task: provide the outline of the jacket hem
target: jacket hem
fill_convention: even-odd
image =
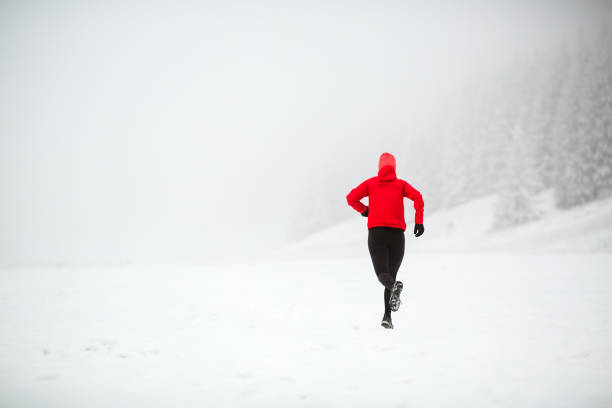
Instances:
[[[396,224],[382,223],[375,223],[377,224],[372,224],[367,226],[368,230],[377,227],[385,227],[399,229],[403,231],[407,230],[406,229],[406,227],[401,225]]]

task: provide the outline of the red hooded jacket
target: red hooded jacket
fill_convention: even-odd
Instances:
[[[420,192],[418,191],[405,181],[397,178],[394,166],[390,165],[386,165],[380,168],[378,175],[366,180],[354,189],[346,196],[348,204],[361,214],[368,208],[360,201],[364,197],[369,196],[369,201],[368,220],[367,225],[368,229],[377,226],[386,226],[400,228],[405,231],[406,227],[404,216],[404,211],[403,198],[406,197],[410,199],[414,202],[415,214],[415,224],[423,224],[423,217],[424,203]]]

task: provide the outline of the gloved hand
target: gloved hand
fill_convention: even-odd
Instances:
[[[417,237],[421,236],[424,232],[424,228],[423,224],[415,224],[414,231],[414,235]]]
[[[366,210],[360,214],[363,215],[361,216],[368,217],[369,207],[370,206],[366,206]]]

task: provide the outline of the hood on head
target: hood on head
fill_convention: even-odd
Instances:
[[[391,181],[395,179],[396,179],[395,167],[391,165],[385,165],[379,169],[378,174],[379,179],[386,181]]]
[[[395,170],[396,166],[396,162],[395,157],[391,154],[386,152],[382,154],[381,155],[379,159],[379,164],[378,166],[379,170],[383,167],[387,165],[391,165]]]

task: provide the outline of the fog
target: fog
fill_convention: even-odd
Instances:
[[[450,202],[431,169],[442,165],[448,135],[460,135],[483,105],[474,104],[474,98],[493,89],[500,95],[513,94],[517,84],[499,82],[510,72],[523,72],[554,51],[577,43],[609,26],[610,6],[603,2],[484,2],[462,7],[446,2],[112,2],[108,3],[12,1],[0,4],[0,265],[149,263],[154,262],[204,262],[245,257],[283,245],[357,214],[346,204],[345,195],[358,183],[376,174],[378,156],[387,150],[397,156],[399,175],[424,192],[425,216]],[[488,139],[489,133],[464,140],[470,145]]]

